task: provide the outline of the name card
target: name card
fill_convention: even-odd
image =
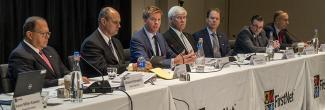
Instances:
[[[186,74],[187,73],[186,66],[185,64],[183,64],[175,66],[174,73],[174,78],[179,78],[181,74]]]
[[[295,57],[294,50],[292,49],[287,49],[289,50],[285,50],[284,55],[284,59],[296,58]]]
[[[126,75],[122,78],[122,84],[121,82],[122,88],[124,85],[124,88],[123,89],[127,91],[130,90],[139,88],[144,87],[143,79],[142,76],[144,75],[134,73],[130,73]]]
[[[311,55],[315,54],[315,51],[313,47],[307,47],[304,49],[304,53],[307,55]]]
[[[14,103],[15,110],[43,110],[44,108],[43,109],[42,99],[39,92],[33,94],[17,97],[16,97],[13,99]]]
[[[263,55],[253,55],[250,60],[250,63],[253,65],[257,65],[266,64],[266,57]]]
[[[224,69],[225,67],[229,67],[230,65],[229,61],[229,57],[221,57],[223,58],[218,58],[217,61],[217,65],[215,65],[215,68],[221,69],[223,65]],[[228,64],[227,65],[227,63],[228,63]]]
[[[319,49],[320,49],[321,52],[325,52],[325,44],[321,44]]]

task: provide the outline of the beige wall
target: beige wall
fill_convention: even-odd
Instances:
[[[250,17],[256,14],[259,14],[263,16],[266,24],[272,21],[273,12],[280,9],[288,11],[289,15],[290,24],[288,30],[292,33],[299,39],[305,41],[310,39],[313,34],[313,30],[316,28],[319,30],[320,40],[324,42],[325,40],[325,31],[325,24],[325,15],[321,12],[325,10],[324,6],[325,2],[324,0],[315,0],[311,1],[301,0],[185,0],[184,7],[188,12],[187,25],[185,31],[188,32],[193,33],[201,29],[205,26],[205,15],[207,10],[211,8],[218,7],[223,11],[222,16],[222,22],[219,28],[224,32],[227,33],[230,39],[234,39],[232,36],[237,34],[244,25],[248,25]],[[162,16],[161,32],[165,32],[168,27],[167,14],[169,8],[177,4],[177,0],[132,0],[132,32],[139,30],[143,26],[142,13],[143,8],[149,5],[156,5],[162,9],[164,13],[163,18]]]

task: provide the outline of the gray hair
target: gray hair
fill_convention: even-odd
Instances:
[[[42,20],[46,22],[47,21],[43,18],[38,16],[30,16],[32,17],[28,17],[25,21],[25,22],[23,26],[23,36],[26,37],[26,32],[29,31],[34,31],[34,29],[36,25],[36,21],[41,20]]]
[[[111,7],[104,7],[104,9],[103,7],[99,13],[98,18],[98,22],[102,21],[101,20],[101,18],[105,18],[107,20],[111,19],[110,18],[109,14],[113,11],[117,11],[113,8]]]
[[[168,16],[169,20],[173,18],[171,17],[173,17],[177,14],[183,14],[183,12],[186,16],[187,14],[187,12],[183,7],[179,6],[174,6],[170,8],[168,14]]]

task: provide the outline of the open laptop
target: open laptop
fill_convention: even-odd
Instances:
[[[46,74],[46,70],[35,70],[31,71],[28,71],[19,73],[18,76],[15,88],[13,97],[17,97],[31,94],[39,92],[40,93],[41,93],[45,76]]]

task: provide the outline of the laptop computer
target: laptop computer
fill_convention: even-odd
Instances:
[[[31,71],[28,71],[19,73],[18,76],[15,88],[13,97],[18,97],[27,95],[39,92],[43,91],[42,90],[44,79],[46,74],[46,70],[35,70]]]

